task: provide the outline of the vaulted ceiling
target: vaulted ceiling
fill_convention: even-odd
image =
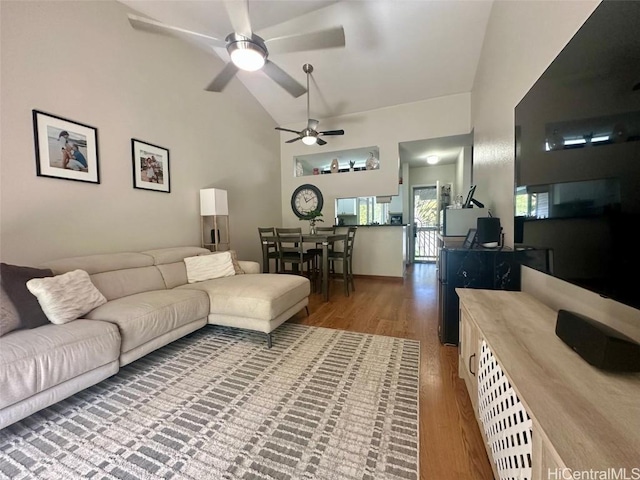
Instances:
[[[309,32],[340,25],[344,27],[347,47],[273,55],[268,58],[305,86],[306,76],[301,67],[307,62],[314,66],[310,87],[310,112],[312,117],[320,119],[471,91],[492,4],[489,0],[249,0],[249,14],[254,32],[265,38]],[[167,24],[221,38],[233,31],[223,2],[218,0],[120,0],[143,15]],[[232,82],[241,81],[278,125],[306,124],[307,96],[293,97],[263,73],[239,72]],[[212,60],[211,78],[202,78],[202,88],[206,87],[222,68],[224,63]],[[228,61],[228,55],[224,49],[208,50],[212,56]]]

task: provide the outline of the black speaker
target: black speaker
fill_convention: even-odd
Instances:
[[[640,345],[628,337],[608,326],[580,314],[564,310],[559,310],[557,320],[555,332],[563,341],[591,365],[605,370],[635,372],[640,371]]]
[[[477,220],[476,242],[481,246],[490,248],[499,246],[501,233],[500,219],[495,217],[479,217]]]

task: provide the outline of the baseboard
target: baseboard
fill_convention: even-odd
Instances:
[[[359,278],[363,279],[380,280],[392,282],[400,282],[400,283],[404,282],[404,278],[402,277],[389,276],[373,275],[353,274],[355,280]],[[341,274],[338,278],[342,278]]]

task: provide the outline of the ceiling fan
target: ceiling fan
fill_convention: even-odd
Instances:
[[[131,25],[136,29],[157,33],[191,36],[205,42],[212,47],[225,47],[230,56],[231,60],[204,90],[220,93],[239,70],[256,71],[260,69],[294,97],[302,96],[306,91],[302,85],[274,63],[268,59],[270,53],[284,53],[341,47],[345,46],[344,28],[341,26],[318,31],[268,39],[264,39],[254,33],[251,27],[247,0],[225,0],[224,3],[234,31],[222,39],[172,26],[146,18],[130,14],[128,15]]]
[[[293,130],[279,127],[275,127],[276,130],[286,131],[298,134],[298,137],[292,139],[285,142],[286,143],[292,143],[300,140],[307,145],[312,145],[317,143],[319,145],[324,145],[328,143],[319,136],[342,135],[345,133],[342,129],[338,130],[318,131],[316,130],[319,124],[319,121],[311,118],[309,112],[309,77],[313,70],[313,66],[309,64],[303,65],[303,70],[307,75],[307,116],[308,120],[306,128],[300,131]]]

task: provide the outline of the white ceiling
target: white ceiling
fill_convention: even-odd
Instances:
[[[301,67],[307,62],[314,66],[310,87],[310,117],[321,119],[471,91],[492,4],[489,0],[249,0],[249,14],[254,32],[266,39],[314,31],[341,25],[345,29],[346,47],[275,55],[268,58],[306,86],[306,76]],[[223,2],[219,0],[119,0],[143,15],[164,23],[221,38],[233,31]],[[240,72],[233,81],[241,81],[249,91],[279,125],[299,130],[307,123],[307,95],[295,99],[262,72]],[[219,61],[212,61],[211,76],[201,80],[203,90],[223,67]],[[407,146],[402,161],[421,161],[408,155],[414,151],[422,155],[425,149],[417,145]],[[217,56],[228,62],[228,56],[224,49],[208,50],[213,57]],[[458,155],[449,151],[449,158]],[[140,35],[154,35],[141,31]],[[223,96],[224,92],[210,94]]]

